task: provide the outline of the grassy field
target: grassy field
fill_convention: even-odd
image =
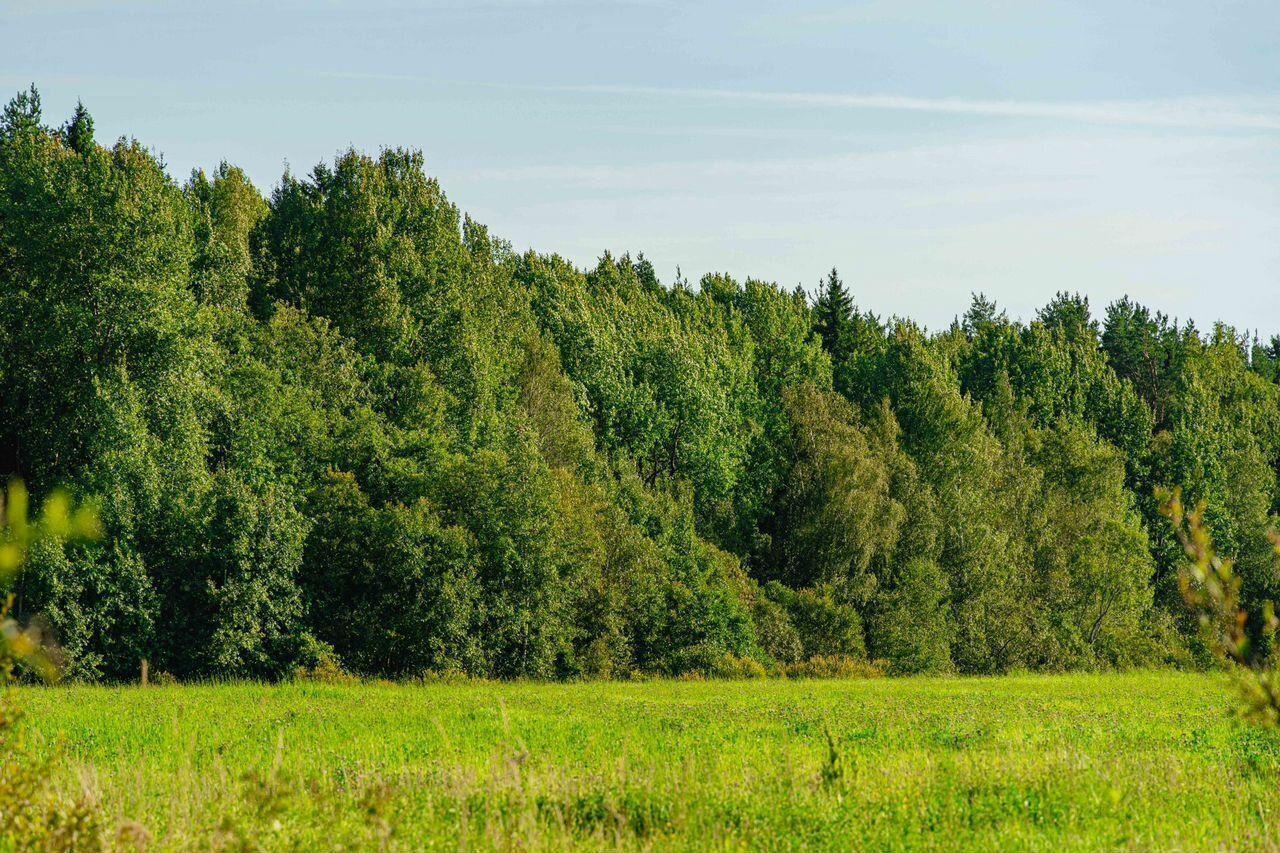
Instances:
[[[1138,674],[823,682],[668,682],[625,684],[246,685],[133,688],[43,688],[22,691],[37,749],[55,755],[58,784],[96,790],[112,819],[142,823],[156,848],[238,846],[309,849],[342,847],[551,849],[565,847],[737,848],[1268,849],[1280,845],[1280,738],[1245,727],[1231,716],[1231,692],[1220,677],[1142,672]]]

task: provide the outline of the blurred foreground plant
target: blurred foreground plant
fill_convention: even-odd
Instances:
[[[0,687],[5,693],[0,698],[0,849],[79,850],[107,847],[104,818],[90,794],[74,798],[59,796],[50,785],[47,760],[40,760],[27,749],[18,725],[23,715],[11,687],[14,668],[19,662],[45,680],[55,680],[59,674],[55,659],[37,626],[22,626],[12,615],[14,597],[11,591],[33,545],[45,539],[97,539],[102,531],[94,508],[86,506],[73,510],[70,499],[63,493],[55,493],[46,500],[38,518],[28,518],[29,496],[21,482],[13,481],[4,496],[2,526],[0,530],[0,590],[5,593],[0,609]]]
[[[1247,616],[1240,602],[1241,578],[1234,570],[1234,559],[1218,555],[1204,519],[1205,507],[1203,501],[1190,511],[1183,506],[1180,488],[1157,490],[1161,513],[1169,518],[1188,558],[1188,564],[1179,572],[1179,590],[1198,621],[1204,642],[1213,655],[1231,672],[1245,701],[1245,713],[1248,719],[1265,727],[1276,727],[1280,722],[1280,675],[1271,657],[1256,662],[1250,659],[1250,641],[1246,628]],[[1268,602],[1263,610],[1263,635],[1273,635],[1279,624],[1272,603]],[[1273,533],[1273,539],[1280,550],[1280,542]]]
[[[63,492],[55,492],[45,502],[39,517],[29,518],[29,496],[22,482],[16,480],[10,483],[1,508],[3,521],[0,530],[0,591],[6,593],[0,607],[0,684],[8,683],[16,663],[24,663],[45,680],[55,680],[60,674],[38,627],[34,625],[22,626],[12,615],[14,601],[13,584],[26,561],[31,547],[45,539],[74,540],[95,540],[101,536],[101,528],[97,513],[92,506],[83,505],[73,510],[69,497]]]

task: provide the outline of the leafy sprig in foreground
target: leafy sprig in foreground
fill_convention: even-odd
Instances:
[[[1205,520],[1205,506],[1202,502],[1190,511],[1184,507],[1180,488],[1160,491],[1161,512],[1170,519],[1188,559],[1178,578],[1180,592],[1199,623],[1202,639],[1209,650],[1232,674],[1244,698],[1246,716],[1252,721],[1267,727],[1280,725],[1280,675],[1273,654],[1260,657],[1253,656],[1253,646],[1247,629],[1247,614],[1241,605],[1242,579],[1235,569],[1235,559],[1218,553]],[[1280,624],[1269,601],[1263,611],[1262,636],[1271,636]]]

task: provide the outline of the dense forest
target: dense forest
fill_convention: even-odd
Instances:
[[[774,672],[870,661],[892,673],[1190,665],[1202,660],[1176,587],[1182,552],[1153,497],[1156,486],[1177,485],[1206,507],[1220,550],[1237,557],[1246,606],[1258,611],[1280,588],[1267,531],[1280,499],[1280,338],[1265,345],[1221,324],[1206,332],[1124,299],[1094,318],[1087,298],[1060,293],[1029,322],[1013,321],[981,295],[943,332],[861,311],[834,269],[811,300],[803,291],[716,274],[664,283],[643,255],[606,255],[585,271],[553,254],[519,253],[452,206],[415,151],[344,152],[302,178],[286,172],[268,199],[230,164],[175,183],[156,156],[134,139],[102,146],[83,107],[61,127],[45,123],[35,87],[9,102],[0,125],[0,476],[22,478],[37,498],[61,486],[96,502],[107,534],[98,543],[44,542],[13,591],[19,616],[43,618],[59,640],[69,673],[82,680],[136,678],[141,660],[178,677],[277,677],[324,663],[383,677],[452,672],[481,676],[556,678]]]

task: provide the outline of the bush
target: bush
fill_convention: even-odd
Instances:
[[[332,645],[343,664],[364,675],[404,675],[427,669],[462,669],[483,673],[476,611],[478,591],[474,561],[466,531],[442,523],[434,507],[424,501],[409,505],[375,506],[350,474],[332,474],[311,499],[311,511],[317,522],[307,544],[308,587],[315,629],[323,641]]]
[[[948,582],[945,574],[936,562],[923,559],[907,560],[893,580],[893,586],[882,595],[873,607],[870,622],[871,651],[877,657],[887,660],[890,673],[901,674],[949,671],[952,667],[950,653],[951,632],[948,626],[947,596]]]
[[[742,657],[710,645],[700,644],[682,650],[671,656],[670,674],[682,677],[709,678],[732,680],[764,678],[767,674],[763,665],[754,659]]]
[[[788,678],[799,679],[862,679],[883,677],[884,673],[881,667],[876,664],[841,655],[817,656],[790,665],[785,668],[785,673]]]
[[[785,608],[800,641],[804,657],[827,656],[844,656],[866,659],[866,649],[861,616],[853,605],[837,600],[832,589],[825,587],[796,590],[789,589],[776,582],[771,582],[766,588],[766,594]]]
[[[327,655],[311,667],[300,667],[294,671],[294,679],[298,681],[311,682],[326,684],[353,684],[359,682],[359,678],[345,670],[335,656]]]
[[[752,616],[758,645],[763,653],[776,662],[783,665],[794,663],[802,658],[804,649],[799,633],[793,624],[786,608],[777,602],[760,593],[752,603]]]

